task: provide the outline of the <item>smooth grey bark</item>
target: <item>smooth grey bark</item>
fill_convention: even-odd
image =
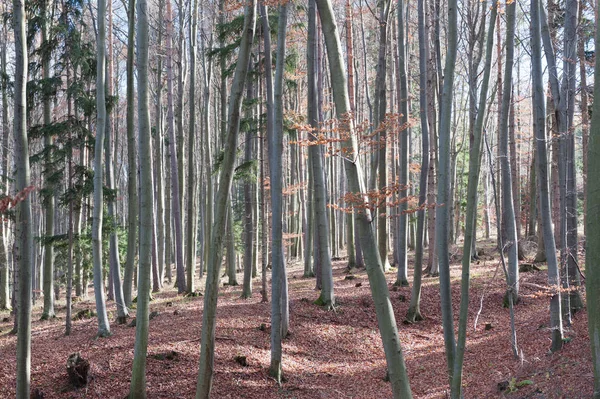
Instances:
[[[183,262],[183,246],[181,208],[181,204],[179,184],[178,152],[177,148],[178,144],[175,137],[175,123],[173,93],[173,19],[170,0],[166,0],[167,4],[167,56],[167,125],[169,141],[169,150],[170,158],[172,203],[171,203],[174,228],[176,278],[176,282],[179,295],[186,291],[184,263]]]
[[[138,0],[137,7],[137,37],[138,51],[137,55],[138,97],[138,122],[140,145],[140,211],[140,256],[138,278],[138,289],[136,319],[136,331],[134,355],[129,397],[133,399],[146,398],[146,362],[149,326],[149,312],[152,238],[154,198],[152,180],[152,148],[149,105],[149,85],[148,81],[149,69],[148,65],[149,41],[148,5],[146,0]]]
[[[309,33],[307,51],[308,87],[308,121],[313,131],[309,134],[309,140],[314,143],[309,146],[309,161],[313,180],[314,234],[318,243],[315,248],[320,267],[320,271],[321,283],[321,294],[317,303],[328,308],[335,306],[335,298],[334,294],[330,244],[329,239],[329,224],[327,216],[327,198],[326,183],[323,162],[320,152],[320,146],[315,143],[318,137],[319,121],[317,98],[316,59],[316,14],[315,5],[309,0]]]
[[[185,257],[187,276],[187,292],[191,293],[195,291],[195,286],[194,282],[196,265],[196,242],[195,219],[197,219],[195,197],[195,184],[196,180],[195,169],[195,151],[196,131],[195,127],[196,121],[196,98],[195,91],[196,87],[197,35],[198,31],[197,27],[198,21],[198,0],[193,0],[191,12],[189,30],[190,81],[189,90],[189,108],[188,141],[188,150],[187,204],[186,245],[185,244],[186,252]]]
[[[266,114],[266,138],[261,139],[261,209],[261,214],[266,216],[266,198],[264,185],[265,179],[265,141],[267,141],[267,150],[269,138],[273,136],[274,124],[274,111],[272,63],[270,26],[266,6],[262,3],[259,7],[260,11],[264,43],[265,73],[265,82],[266,88],[265,92]],[[268,244],[267,217],[263,217],[261,225],[262,235],[262,302],[268,302],[266,271],[267,273]]]
[[[403,193],[406,197],[409,193],[408,187],[409,181],[409,142],[410,128],[408,124],[409,109],[408,104],[409,98],[407,68],[407,56],[405,46],[405,33],[407,29],[405,21],[405,9],[404,0],[398,0],[397,10],[398,24],[398,33],[397,42],[398,52],[399,90],[400,129],[399,133],[400,149],[399,188],[399,193]],[[398,260],[397,279],[394,285],[404,286],[408,286],[408,264],[407,260],[408,244],[407,234],[408,224],[407,201],[400,201],[398,212],[399,212],[398,225],[398,240],[397,244]],[[420,178],[423,179],[423,173]]]
[[[469,161],[469,173],[467,191],[467,207],[465,217],[465,233],[463,243],[460,310],[458,336],[455,351],[451,384],[451,397],[457,399],[462,397],[462,374],[466,343],[466,336],[468,317],[470,270],[470,265],[473,258],[472,250],[476,227],[476,219],[478,204],[478,185],[481,166],[481,156],[482,140],[488,88],[491,72],[494,36],[494,29],[498,8],[498,0],[492,0],[492,5],[486,43],[486,55],[476,117],[472,131],[473,137]],[[485,14],[482,14],[482,24],[485,25]]]
[[[112,280],[108,283],[113,285],[114,297],[117,307],[117,323],[124,324],[129,314],[127,307],[124,300],[123,286],[121,282],[121,270],[119,257],[119,253],[117,229],[117,216],[115,200],[116,194],[116,187],[113,168],[114,168],[113,146],[114,126],[112,122],[111,115],[107,113],[106,134],[105,142],[106,184],[109,189],[114,191],[113,195],[108,199],[107,210],[112,229],[109,239],[109,264]],[[109,22],[108,29],[108,50],[109,48],[107,67],[108,73],[106,85],[109,97],[113,95],[113,90],[112,86],[113,78],[113,69],[112,18],[112,0],[108,0],[108,18]]]
[[[451,384],[453,377],[456,352],[456,343],[455,339],[450,274],[449,245],[449,219],[451,174],[451,120],[453,103],[455,71],[457,52],[458,31],[457,20],[457,0],[449,0],[447,7],[448,24],[447,39],[447,49],[444,72],[443,87],[440,101],[439,140],[439,151],[438,184],[436,218],[436,244],[439,263],[440,289],[443,331],[449,380]],[[451,391],[452,398],[456,398],[460,393]]]
[[[342,143],[345,157],[344,163],[348,184],[348,190],[356,199],[355,207],[357,212],[355,218],[359,228],[360,239],[376,311],[379,328],[387,361],[389,377],[394,398],[410,399],[412,396],[394,314],[390,299],[382,261],[378,250],[370,212],[366,206],[365,190],[365,184],[358,154],[358,146],[356,137],[353,133],[352,119],[347,116],[350,110],[346,79],[347,74],[344,66],[340,40],[332,5],[329,0],[316,0],[327,48],[334,101],[341,131],[349,133],[349,138]]]
[[[2,242],[0,242],[0,309],[10,309],[9,266],[9,255],[8,244],[6,234],[8,227],[8,223],[3,217],[0,221],[0,235]],[[2,173],[8,176],[8,154],[10,135],[10,131],[8,119],[8,105],[7,86],[6,82],[1,82],[2,110],[2,125],[3,131],[2,150]],[[0,45],[0,69],[4,75],[6,71],[7,62],[6,57],[8,30],[7,24],[3,24],[2,35],[3,39]],[[5,187],[2,190],[2,194],[8,194],[8,183],[6,179],[3,179]]]
[[[134,87],[135,25],[135,4],[136,0],[128,0],[128,28],[127,49],[126,72],[127,85],[126,92],[127,102],[126,119],[127,141],[128,177],[128,194],[127,211],[128,217],[127,240],[127,252],[123,283],[123,290],[125,305],[130,307],[132,303],[133,277],[135,265],[135,259],[138,252],[137,238],[138,230],[138,201],[136,136],[135,132]]]
[[[110,328],[107,315],[103,279],[103,254],[102,243],[103,205],[103,174],[104,142],[106,127],[106,102],[105,91],[106,33],[106,0],[98,0],[98,31],[96,51],[97,57],[96,104],[97,112],[94,163],[94,176],[93,180],[94,190],[93,196],[94,200],[92,228],[93,274],[96,308],[98,323],[98,337],[104,337],[110,335]]]
[[[158,291],[162,288],[163,282],[165,263],[165,217],[163,159],[163,117],[162,113],[163,107],[162,99],[163,91],[163,55],[159,54],[157,58],[156,75],[157,73],[156,98],[156,107],[155,115],[156,121],[154,139],[154,156],[153,160],[156,220],[154,227],[155,231],[156,245],[157,265],[158,273],[153,274],[153,291]],[[158,5],[158,18],[159,24],[157,27],[157,44],[162,54],[163,42],[163,29],[162,25],[165,21],[164,16],[164,0],[159,0]]]
[[[560,284],[560,274],[556,251],[551,213],[548,171],[547,141],[545,129],[546,125],[546,117],[544,89],[541,58],[541,27],[544,22],[542,21],[544,14],[542,6],[538,0],[531,0],[531,45],[532,81],[533,85],[532,98],[535,134],[536,152],[537,176],[539,184],[540,212],[548,269],[548,281],[552,295],[550,302],[550,323],[552,331],[552,340],[551,351],[561,350],[563,339]]]
[[[600,217],[600,101],[594,101],[589,137],[588,148],[587,185],[586,190],[587,205],[586,228],[586,258],[585,262],[588,327],[591,347],[594,381],[594,399],[600,399],[600,225],[598,221]],[[600,57],[596,57],[594,78],[594,82],[600,82]],[[600,84],[595,84],[594,89],[594,99],[600,99]],[[596,29],[595,48],[600,48],[600,29]]]
[[[387,197],[388,184],[387,179],[387,131],[385,125],[387,121],[386,114],[387,110],[386,93],[387,89],[386,84],[386,55],[388,32],[388,25],[390,17],[391,0],[380,0],[379,5],[379,40],[375,90],[375,116],[374,127],[378,132],[379,143],[378,144],[377,158],[378,186],[379,191],[378,204],[377,237],[380,256],[386,271],[390,268],[388,257],[388,230]],[[372,177],[376,175],[374,165]]]
[[[18,292],[14,293],[18,301],[16,319],[18,325],[17,338],[16,399],[27,399],[30,395],[31,332],[31,310],[32,286],[33,244],[31,198],[27,191],[30,187],[30,173],[26,113],[26,85],[28,73],[28,57],[26,37],[26,18],[24,0],[13,0],[14,37],[15,45],[14,118],[13,123],[15,146],[16,168],[16,191],[25,195],[16,206],[15,241],[15,268],[18,272]]]
[[[244,17],[244,23],[236,67],[230,93],[231,93],[228,111],[227,130],[227,135],[224,148],[231,150],[225,151],[220,173],[218,190],[215,203],[215,215],[211,238],[211,252],[207,266],[207,274],[204,304],[200,358],[196,398],[209,398],[212,384],[212,377],[214,365],[214,354],[216,319],[216,312],[220,273],[223,251],[223,242],[229,202],[229,197],[232,185],[236,151],[239,132],[240,118],[244,84],[248,69],[256,21],[256,0],[253,0],[245,6]]]
[[[507,274],[508,282],[507,295],[512,295],[512,302],[517,304],[519,296],[519,280],[518,247],[513,194],[510,156],[508,146],[509,137],[508,130],[509,115],[512,98],[512,87],[513,81],[512,77],[514,60],[514,47],[516,20],[516,2],[514,1],[506,5],[506,52],[501,109],[498,132],[499,136],[499,143],[500,165],[502,181],[502,210],[503,230],[506,235],[505,248],[499,249],[508,252]],[[505,295],[505,302],[508,303],[508,299]]]
[[[277,56],[274,86],[274,124],[273,135],[269,137],[269,162],[271,193],[271,209],[272,215],[271,238],[272,291],[271,314],[271,353],[269,373],[280,385],[282,378],[282,340],[285,335],[283,327],[283,313],[282,308],[285,304],[282,295],[284,291],[285,279],[285,262],[283,236],[283,188],[282,165],[283,143],[283,75],[284,71],[288,8],[288,2],[279,6],[278,15],[278,29]]]
[[[245,215],[243,216],[244,240],[243,281],[242,298],[247,299],[252,296],[253,252],[254,247],[253,242],[254,237],[253,226],[253,209],[252,181],[245,180],[243,186]],[[249,163],[252,159],[252,130],[248,129],[246,133],[246,140],[244,152],[244,162]],[[253,96],[253,79],[247,79],[247,92],[246,97],[249,101]],[[246,117],[250,119],[254,116],[250,106],[246,113]]]
[[[422,283],[424,230],[425,220],[425,210],[427,199],[427,188],[430,157],[429,150],[429,137],[427,103],[427,60],[428,56],[427,52],[425,30],[424,0],[418,0],[417,6],[418,10],[418,30],[419,52],[419,81],[420,85],[419,92],[419,96],[421,131],[422,159],[419,183],[419,209],[417,212],[417,227],[415,247],[415,256],[414,277],[409,308],[407,313],[406,320],[412,323],[423,320],[420,310],[420,300]]]
[[[53,146],[54,141],[52,135],[45,135],[44,140],[44,145],[48,152],[45,156],[45,160],[44,173],[46,178],[45,185],[45,192],[42,196],[42,203],[44,207],[44,217],[45,221],[44,232],[47,239],[54,236],[55,216],[55,185],[52,180],[52,175],[54,171],[52,159],[52,150],[49,149]],[[45,243],[44,248],[43,271],[43,289],[44,297],[43,310],[41,318],[43,320],[51,319],[55,317],[54,304],[54,248],[52,243]],[[49,46],[49,31],[51,28],[51,17],[48,9],[50,4],[47,0],[42,3],[43,12],[42,23],[42,36],[43,46]],[[45,128],[51,124],[51,97],[47,94],[43,94],[43,121]],[[42,59],[43,79],[47,82],[50,78],[50,63],[51,53],[48,49],[47,51],[42,52]]]

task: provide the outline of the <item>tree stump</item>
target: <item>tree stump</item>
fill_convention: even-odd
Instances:
[[[70,354],[67,361],[67,370],[69,377],[70,382],[73,386],[77,388],[82,387],[86,385],[88,381],[90,365],[88,361],[82,358],[79,352]]]

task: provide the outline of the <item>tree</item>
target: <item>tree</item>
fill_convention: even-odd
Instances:
[[[8,244],[6,234],[8,224],[5,218],[0,218],[0,235],[2,238],[0,245],[0,309],[10,309],[9,269],[9,257]],[[3,130],[2,151],[2,172],[7,175],[8,167],[8,155],[10,132],[8,118],[8,97],[7,82],[5,78],[0,82],[2,101],[2,126]],[[2,42],[0,45],[0,67],[2,74],[6,75],[7,57],[7,45],[8,27],[5,23],[2,29]],[[0,188],[2,195],[7,195],[9,183],[5,177]]]
[[[97,57],[96,100],[97,113],[94,164],[94,201],[92,235],[93,263],[94,286],[97,318],[98,322],[98,337],[105,337],[111,334],[107,315],[102,272],[103,265],[102,234],[103,212],[103,168],[104,140],[106,128],[106,105],[105,88],[106,16],[106,0],[98,0],[98,7]]]
[[[588,327],[591,346],[594,378],[594,399],[600,399],[600,226],[597,222],[600,215],[600,101],[594,101],[588,147],[588,167],[587,186],[586,249],[586,259],[585,263],[588,323]],[[594,82],[600,82],[600,57],[596,56]],[[596,49],[600,49],[600,29],[596,29],[595,43]],[[594,84],[594,99],[600,99],[600,84]],[[596,25],[599,19],[596,15]]]
[[[430,157],[429,150],[429,138],[427,104],[427,52],[425,30],[424,0],[418,0],[418,29],[419,51],[419,69],[420,73],[419,78],[420,85],[419,92],[420,96],[419,101],[420,106],[422,157],[419,185],[419,208],[417,212],[417,227],[415,247],[415,256],[414,279],[409,307],[406,318],[410,322],[414,322],[422,320],[422,316],[420,310],[420,303],[422,272],[425,214],[425,209],[427,198],[427,187]]]
[[[359,229],[361,243],[373,298],[375,304],[379,328],[383,343],[388,367],[388,371],[394,397],[408,399],[412,397],[401,346],[383,267],[383,262],[379,255],[370,212],[367,207],[365,195],[366,191],[358,151],[358,146],[356,138],[353,134],[353,126],[352,119],[348,117],[350,109],[345,70],[342,56],[340,40],[331,2],[327,0],[316,0],[326,44],[330,70],[330,74],[337,117],[340,122],[340,131],[348,135],[343,142],[342,150],[349,192],[356,198],[355,208],[358,208],[354,217]]]
[[[506,36],[506,54],[501,111],[499,122],[499,136],[500,166],[502,177],[502,210],[503,230],[506,235],[506,245],[508,253],[508,263],[507,268],[508,286],[507,295],[512,295],[513,304],[518,302],[519,284],[518,246],[512,185],[513,184],[511,170],[510,155],[508,149],[508,127],[509,115],[512,97],[512,75],[514,60],[514,48],[516,17],[516,2],[512,1],[506,5],[506,17],[507,21]],[[500,248],[502,252],[506,248]]]
[[[24,0],[13,0],[14,37],[15,41],[15,65],[14,102],[14,129],[16,164],[16,190],[22,197],[16,207],[17,213],[16,217],[15,264],[18,269],[18,294],[17,317],[18,322],[17,343],[17,359],[16,398],[21,399],[27,399],[30,395],[31,326],[31,315],[33,248],[31,198],[27,192],[30,185],[29,149],[27,138],[26,105],[26,87],[28,72],[28,57],[26,35],[26,18]]]
[[[244,24],[233,82],[231,87],[227,123],[227,134],[225,148],[233,149],[225,152],[221,167],[218,190],[215,203],[215,212],[210,244],[212,249],[207,266],[207,275],[204,302],[201,345],[201,349],[196,398],[209,398],[211,389],[214,360],[214,352],[217,304],[219,283],[227,209],[230,205],[229,198],[232,185],[236,152],[232,150],[237,147],[243,91],[253,42],[256,18],[256,0],[252,0],[245,8],[244,15]]]
[[[43,202],[45,206],[45,233],[46,237],[54,236],[55,197],[52,155],[53,137],[50,135],[45,135],[44,144],[47,151],[45,158],[45,164],[46,186],[43,197]],[[54,248],[52,243],[47,241],[45,245],[44,254],[43,284],[44,298],[44,307],[41,319],[46,320],[55,317],[54,304]],[[49,42],[50,38],[49,30],[51,29],[51,16],[49,12],[49,2],[46,0],[42,3],[42,45],[43,47],[42,56],[43,78],[47,85],[50,79],[50,64],[52,53]],[[47,91],[43,95],[43,121],[45,128],[51,124],[51,96]]]
[[[542,78],[541,51],[541,27],[544,23],[543,18],[544,14],[542,4],[537,0],[531,0],[531,42],[532,80],[533,86],[532,97],[536,146],[537,177],[539,182],[540,212],[548,269],[548,281],[552,294],[550,302],[550,324],[552,331],[552,340],[551,351],[558,351],[562,346],[563,332],[562,327],[561,294],[559,289],[560,275],[556,253],[556,247],[552,223],[548,172],[547,139],[545,130],[546,126],[546,117],[544,87]]]
[[[138,51],[137,58],[138,80],[138,123],[140,143],[140,183],[141,189],[140,214],[140,253],[136,323],[136,333],[134,359],[130,389],[130,398],[137,399],[146,397],[146,360],[148,339],[151,259],[152,242],[153,206],[154,202],[152,180],[152,152],[149,107],[149,86],[148,81],[149,69],[148,65],[149,41],[148,5],[146,0],[138,0],[137,9],[137,35]]]

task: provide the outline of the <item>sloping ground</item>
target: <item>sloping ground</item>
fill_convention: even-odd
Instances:
[[[354,273],[357,278],[347,280],[344,261],[334,262],[335,289],[338,305],[336,311],[326,312],[311,302],[317,298],[313,279],[303,279],[300,265],[290,265],[290,295],[291,333],[284,344],[283,368],[287,381],[279,388],[268,376],[270,336],[270,303],[260,303],[260,295],[256,292],[251,300],[240,299],[241,287],[222,287],[219,300],[214,384],[212,398],[391,398],[391,389],[385,380],[385,362],[367,276],[363,269]],[[565,334],[572,339],[560,353],[549,354],[550,334],[547,328],[549,299],[534,286],[522,283],[545,284],[545,271],[521,274],[523,301],[515,308],[520,359],[514,359],[510,349],[509,312],[501,306],[505,280],[496,260],[489,256],[472,267],[469,329],[464,374],[465,398],[591,398],[593,388],[586,314],[582,312],[576,315],[573,326]],[[48,398],[125,398],[128,391],[133,354],[135,328],[111,324],[112,337],[95,340],[96,318],[74,321],[72,336],[64,337],[64,304],[60,305],[57,320],[39,322],[40,309],[35,309],[32,338],[32,389],[38,388]],[[150,308],[160,314],[150,322],[150,331],[147,382],[149,398],[190,398],[194,396],[198,366],[203,298],[180,298],[170,289],[155,296]],[[425,278],[421,309],[426,319],[417,325],[402,324],[410,296],[410,288],[401,288],[391,294],[415,398],[446,398],[448,388],[439,304],[439,289],[436,278]],[[7,334],[12,327],[12,321],[1,321],[0,326],[0,398],[14,397],[16,338]],[[69,387],[65,366],[68,355],[77,351],[92,363],[92,379],[86,388],[75,390]],[[454,311],[458,312],[459,264],[453,264]],[[91,300],[75,303],[74,312],[95,306]],[[235,360],[235,356],[246,356],[248,364],[245,368]],[[482,307],[476,329],[473,324],[481,303]],[[504,382],[508,390],[499,391],[498,384]],[[388,273],[390,288],[396,275]],[[116,312],[113,302],[110,306],[113,316]],[[5,312],[0,315],[0,321],[9,315]]]

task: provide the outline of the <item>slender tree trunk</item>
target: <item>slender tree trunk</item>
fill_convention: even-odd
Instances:
[[[10,309],[9,264],[9,256],[7,230],[8,232],[8,223],[3,217],[0,221],[0,234],[2,242],[0,244],[0,310]],[[7,82],[0,83],[2,99],[2,125],[3,131],[2,150],[2,173],[8,177],[8,167],[10,131],[8,119],[8,107]],[[2,31],[2,42],[0,45],[0,68],[3,74],[6,74],[6,70],[7,62],[6,57],[8,30],[7,24],[4,24]],[[9,191],[7,190],[9,185],[7,179],[3,178],[4,183],[4,187],[1,192],[6,195]]]
[[[127,250],[123,289],[125,305],[131,307],[132,301],[133,276],[135,265],[135,259],[138,252],[137,238],[138,220],[138,196],[137,173],[136,135],[135,133],[134,86],[135,28],[135,4],[136,0],[128,0],[128,30],[126,71],[127,77],[127,114],[126,118],[128,161],[128,209]]]
[[[214,352],[216,321],[216,312],[221,264],[222,263],[223,241],[227,216],[227,208],[230,207],[229,198],[232,185],[236,151],[226,151],[222,162],[218,192],[216,198],[215,217],[211,239],[211,246],[212,250],[207,268],[207,275],[203,315],[201,349],[196,397],[208,399],[211,389],[214,364]],[[245,6],[244,21],[238,58],[230,93],[231,92],[228,116],[227,133],[225,148],[236,148],[238,139],[243,91],[253,42],[256,17],[256,0],[252,0],[249,4]]]
[[[253,250],[254,249],[253,240],[254,236],[253,231],[253,221],[252,202],[253,198],[252,193],[252,183],[246,180],[243,185],[245,214],[243,219],[244,227],[244,266],[243,283],[242,298],[246,299],[252,297],[252,282]],[[251,141],[252,132],[250,128],[246,133],[246,138],[244,160],[247,164],[252,158],[252,139]],[[246,96],[249,101],[253,96],[253,79],[247,79],[247,92]],[[252,108],[249,107],[246,113],[246,117],[250,120],[253,117],[252,112]]]
[[[54,172],[52,156],[53,137],[47,134],[44,138],[44,145],[47,151],[45,158],[45,169],[44,173],[46,178],[45,185],[46,190],[42,196],[42,201],[45,209],[45,232],[46,240],[54,236],[55,198],[55,185],[52,180],[52,176]],[[54,248],[52,243],[47,242],[44,246],[43,275],[43,287],[44,299],[43,312],[41,318],[43,320],[51,319],[55,317],[54,304]],[[50,46],[49,41],[49,33],[51,21],[49,10],[50,3],[47,1],[43,1],[42,36],[43,46]],[[47,94],[43,94],[43,122],[45,127],[49,127],[51,123],[51,97]],[[49,50],[42,52],[42,61],[43,77],[44,81],[48,82],[50,78],[50,65],[51,51]]]
[[[418,0],[418,24],[420,87],[419,91],[420,97],[419,102],[420,108],[421,130],[422,158],[419,186],[419,209],[417,213],[417,228],[415,248],[415,256],[414,279],[409,307],[406,317],[407,321],[414,323],[423,319],[420,311],[420,304],[423,256],[423,242],[425,219],[425,208],[427,201],[427,188],[430,157],[429,150],[429,139],[427,107],[427,61],[428,57],[426,45],[424,5],[425,0]]]
[[[349,133],[349,138],[343,142],[343,150],[346,157],[344,162],[348,184],[349,191],[356,200],[356,205],[362,211],[356,215],[356,221],[359,225],[360,237],[372,294],[374,300],[378,322],[386,357],[391,385],[394,398],[410,399],[412,397],[396,323],[390,299],[384,272],[382,260],[379,255],[370,213],[368,208],[364,208],[366,199],[362,196],[366,192],[360,160],[358,156],[358,147],[356,138],[353,134],[352,120],[348,116],[350,106],[347,89],[346,76],[341,50],[341,45],[331,2],[327,0],[316,0],[327,48],[333,92],[337,116],[340,122],[340,131]]]
[[[18,325],[17,337],[16,398],[21,399],[29,398],[30,392],[31,333],[32,264],[33,248],[31,197],[26,193],[30,186],[29,151],[28,147],[26,117],[26,85],[28,74],[28,55],[26,37],[26,18],[24,0],[13,0],[13,7],[15,54],[14,109],[14,131],[16,166],[16,192],[26,194],[22,200],[16,205],[15,242],[15,270],[18,270],[18,291],[13,296],[18,299],[15,319]]]
[[[550,302],[550,322],[552,334],[552,342],[551,351],[561,350],[563,339],[560,284],[560,275],[556,252],[551,213],[548,172],[547,143],[545,128],[546,114],[544,104],[544,86],[542,78],[540,26],[545,22],[541,21],[544,15],[542,6],[538,0],[531,0],[531,18],[532,80],[533,84],[532,99],[533,106],[536,150],[537,175],[540,189],[540,216],[541,216],[548,268],[548,281],[552,294]]]
[[[399,192],[407,196],[409,193],[408,189],[409,179],[409,137],[410,133],[409,122],[409,114],[408,103],[409,99],[408,86],[408,80],[406,68],[407,61],[405,43],[405,33],[407,30],[405,20],[405,9],[404,0],[398,0],[398,57],[399,83],[400,91],[399,95],[400,125],[399,137],[400,147]],[[400,214],[398,220],[398,265],[396,285],[404,286],[408,286],[408,276],[407,272],[408,268],[407,255],[408,250],[407,246],[408,242],[407,235],[408,228],[407,201],[401,201],[398,210]]]
[[[149,43],[148,5],[146,0],[138,0],[137,9],[137,35],[138,53],[137,57],[138,83],[138,121],[140,144],[140,185],[142,189],[140,195],[140,257],[138,287],[138,295],[136,317],[136,331],[134,357],[129,397],[134,399],[146,398],[146,362],[149,327],[149,311],[151,259],[153,213],[153,206],[154,202],[152,184],[152,149],[149,104],[149,85],[148,81],[149,69],[148,63]]]
[[[497,17],[498,1],[493,1],[486,43],[486,54],[478,108],[473,129],[473,138],[469,160],[469,172],[467,192],[467,206],[465,218],[465,233],[463,245],[460,310],[458,335],[451,383],[451,397],[457,399],[462,397],[462,373],[466,342],[466,336],[468,317],[470,271],[472,244],[476,227],[476,218],[478,205],[477,194],[481,163],[482,138],[486,108],[487,94],[491,72],[495,22]],[[482,24],[485,24],[485,14],[482,14]]]
[[[111,271],[112,279],[109,283],[113,285],[115,299],[117,307],[117,323],[124,324],[129,314],[124,298],[123,287],[121,283],[121,270],[119,256],[116,207],[114,195],[108,198],[108,214],[112,229],[109,239],[109,266]],[[106,184],[110,190],[116,190],[113,167],[114,166],[113,151],[113,138],[115,131],[111,116],[107,113],[105,148]],[[109,96],[113,96],[113,90],[112,86],[113,78],[113,66],[112,21],[112,0],[108,0],[108,18],[109,22],[108,27],[108,59],[107,68],[108,72],[107,81],[107,91]]]
[[[179,177],[177,142],[175,136],[175,125],[173,91],[173,18],[170,0],[166,0],[167,18],[167,99],[167,125],[169,137],[169,147],[171,175],[172,204],[175,241],[176,282],[179,295],[186,291],[184,264],[183,261],[183,243],[182,230],[181,203],[179,186],[180,182]]]
[[[587,203],[586,230],[586,262],[585,260],[588,327],[591,346],[594,379],[594,399],[600,399],[600,225],[598,221],[600,217],[600,101],[593,102],[593,108],[588,147],[587,183],[586,192]],[[596,57],[594,81],[600,83],[600,57]],[[595,48],[600,48],[600,29],[596,29]],[[600,84],[595,84],[594,89],[594,98],[600,98]]]
[[[516,20],[516,3],[512,2],[506,6],[506,17],[507,21],[506,34],[506,54],[501,111],[499,122],[500,160],[500,168],[502,172],[502,211],[503,229],[506,235],[506,250],[508,254],[507,274],[508,280],[508,286],[507,295],[512,295],[512,302],[517,304],[519,296],[518,246],[514,206],[510,156],[508,145],[509,116],[512,98],[512,75],[514,60],[514,44]],[[505,307],[509,298],[505,297]],[[505,252],[505,247],[499,249]]]
[[[95,297],[98,322],[98,337],[104,337],[110,335],[110,328],[107,315],[103,279],[103,254],[102,243],[103,205],[103,175],[104,143],[106,124],[105,78],[106,26],[106,0],[98,0],[98,19],[97,56],[97,77],[96,81],[97,113],[94,164],[94,200],[92,230],[93,268]]]

